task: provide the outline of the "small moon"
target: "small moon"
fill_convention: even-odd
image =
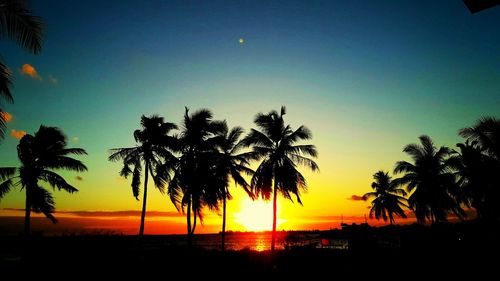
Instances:
[[[243,38],[239,38],[238,42],[240,43],[238,44],[244,44],[245,43],[245,39]]]

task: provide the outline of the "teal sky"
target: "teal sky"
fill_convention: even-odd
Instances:
[[[372,174],[380,169],[391,170],[395,162],[405,157],[401,151],[404,145],[416,141],[419,134],[428,134],[440,145],[454,146],[460,140],[456,131],[486,115],[500,117],[500,6],[472,15],[460,0],[434,1],[50,1],[30,1],[34,11],[46,21],[47,34],[42,53],[35,56],[4,40],[0,42],[0,53],[14,73],[14,104],[3,107],[15,117],[7,128],[34,133],[40,124],[61,127],[70,139],[79,138],[70,145],[85,148],[90,154],[83,159],[90,169],[80,182],[73,181],[82,191],[77,195],[56,194],[58,209],[120,210],[141,208],[131,194],[128,182],[117,180],[119,165],[107,162],[108,148],[133,145],[132,133],[139,125],[140,115],[158,113],[173,122],[180,122],[185,105],[193,110],[203,107],[211,108],[218,119],[227,119],[230,125],[240,125],[247,129],[252,127],[253,115],[286,105],[288,109],[287,121],[295,127],[305,123],[312,131],[320,153],[321,174],[310,174],[311,191],[305,196],[305,207],[297,210],[307,215],[330,214],[364,214],[366,204],[345,200],[351,195],[369,191]],[[1,166],[17,165],[15,146],[19,141],[8,135],[0,144]],[[22,207],[22,193],[8,195],[1,203],[1,207]],[[152,198],[151,209],[172,209],[172,205],[160,196]],[[24,63],[34,66],[42,80],[22,74],[20,70]],[[237,41],[244,37],[244,45]]]

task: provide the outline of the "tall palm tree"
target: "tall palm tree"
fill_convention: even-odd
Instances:
[[[170,164],[174,162],[175,158],[172,153],[175,148],[175,137],[170,135],[171,131],[178,128],[175,124],[164,121],[164,118],[153,114],[150,118],[143,115],[141,119],[142,130],[134,130],[134,138],[138,145],[127,148],[115,148],[110,150],[109,161],[113,161],[123,160],[123,167],[119,174],[125,178],[132,175],[132,180],[131,185],[133,194],[137,201],[140,194],[141,175],[144,164],[144,186],[140,228],[139,232],[139,236],[143,237],[144,231],[144,224],[146,213],[148,178],[150,174],[154,182],[155,186],[161,193],[165,192],[164,188],[166,183],[170,180]]]
[[[296,143],[302,140],[308,140],[312,138],[312,133],[306,126],[300,126],[297,130],[292,130],[291,126],[285,124],[283,117],[286,113],[286,109],[282,105],[280,113],[272,111],[267,114],[258,113],[253,121],[261,130],[252,129],[248,135],[242,140],[242,145],[248,147],[252,147],[252,158],[258,161],[262,160],[255,172],[251,181],[251,190],[256,196],[260,196],[265,200],[269,200],[272,194],[273,202],[273,217],[271,251],[275,250],[276,230],[277,200],[278,190],[285,199],[293,200],[291,195],[295,195],[297,201],[301,204],[300,194],[301,190],[306,190],[307,186],[305,177],[297,170],[297,165],[303,165],[309,168],[313,171],[319,170],[318,165],[311,159],[306,156],[317,157],[317,151],[314,145],[298,145]]]
[[[367,199],[373,197],[372,206],[369,215],[372,219],[374,215],[377,220],[382,217],[385,222],[389,217],[390,224],[394,224],[394,214],[405,219],[407,217],[402,207],[407,207],[405,197],[406,193],[403,189],[399,188],[397,182],[393,181],[387,172],[379,171],[373,175],[374,181],[371,185],[375,192],[366,193],[363,197]]]
[[[235,184],[241,186],[252,199],[253,195],[250,190],[250,186],[241,174],[253,175],[253,170],[248,167],[249,163],[248,164],[249,157],[248,153],[240,153],[242,147],[239,140],[244,131],[241,127],[235,127],[229,130],[226,121],[222,122],[222,123],[222,127],[217,137],[218,138],[217,143],[219,148],[219,152],[216,159],[215,176],[216,177],[215,184],[219,185],[215,188],[219,191],[219,195],[222,199],[223,205],[223,216],[221,236],[221,248],[223,252],[225,249],[225,238],[226,216],[226,201],[232,199],[229,189],[231,178]]]
[[[202,211],[205,206],[214,209],[218,208],[218,198],[214,183],[214,165],[217,153],[217,137],[222,127],[221,122],[214,121],[212,112],[207,109],[201,109],[189,115],[189,108],[186,108],[179,137],[179,147],[180,155],[174,169],[174,175],[168,186],[168,193],[172,201],[178,210],[182,210],[186,214],[188,241],[191,245],[198,217],[202,222],[203,216]],[[193,216],[193,223],[191,223],[191,212]]]
[[[397,161],[394,171],[395,174],[403,173],[402,177],[394,180],[397,184],[406,185],[407,191],[411,194],[408,200],[409,205],[414,211],[418,222],[423,223],[429,219],[432,223],[446,221],[448,212],[452,212],[460,218],[463,218],[465,214],[458,202],[458,190],[455,177],[449,166],[448,158],[451,153],[450,149],[443,146],[437,149],[430,137],[423,135],[419,137],[421,144],[409,144],[403,149],[412,159],[414,163],[403,161]]]
[[[34,54],[38,54],[41,50],[42,46],[44,25],[41,18],[33,15],[31,10],[28,8],[25,0],[0,0],[0,38],[8,38],[14,41],[23,48]],[[0,57],[0,98],[8,102],[13,103],[13,98],[11,93],[12,81],[12,73]],[[0,113],[0,139],[4,137],[5,133],[6,120],[4,115]],[[0,112],[4,111],[0,107]]]
[[[55,170],[63,169],[72,171],[81,172],[87,170],[86,166],[80,161],[67,156],[72,154],[77,155],[86,155],[86,150],[79,148],[67,148],[67,138],[59,128],[51,127],[46,127],[42,125],[34,135],[28,134],[22,137],[17,147],[18,157],[21,163],[20,168],[0,168],[0,178],[5,181],[0,184],[0,200],[12,187],[19,186],[26,192],[25,215],[25,234],[30,235],[30,219],[31,211],[38,213],[42,213],[53,222],[57,222],[53,215],[55,208],[55,203],[51,193],[39,184],[39,180],[47,183],[52,187],[72,193],[79,191],[71,185],[60,175],[55,172]]]

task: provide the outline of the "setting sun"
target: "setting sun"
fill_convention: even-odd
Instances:
[[[260,200],[253,201],[249,198],[245,198],[241,204],[241,211],[235,214],[235,221],[242,225],[246,231],[264,231],[272,229],[272,216],[273,210],[271,201],[267,202]],[[279,210],[278,208],[277,229],[285,221],[279,217]]]

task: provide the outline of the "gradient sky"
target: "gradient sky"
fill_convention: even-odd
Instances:
[[[81,190],[76,194],[55,193],[57,209],[67,211],[97,211],[140,210],[141,204],[132,195],[129,182],[118,177],[119,165],[107,162],[108,148],[134,146],[132,132],[139,127],[140,115],[158,113],[171,122],[180,122],[185,105],[193,110],[204,107],[210,108],[218,119],[226,119],[229,124],[251,128],[254,115],[287,105],[286,120],[295,128],[303,123],[312,130],[319,153],[320,174],[305,172],[311,189],[303,197],[304,206],[280,201],[280,215],[288,221],[281,228],[326,228],[338,226],[337,216],[363,216],[367,211],[368,202],[348,200],[353,195],[361,195],[369,191],[373,173],[380,169],[391,170],[396,160],[407,159],[401,149],[408,143],[416,142],[419,135],[428,134],[440,145],[454,146],[460,140],[456,132],[484,115],[500,116],[500,6],[471,15],[461,0],[442,1],[31,1],[33,10],[47,23],[47,34],[42,53],[34,57],[10,42],[0,41],[0,53],[14,73],[15,85],[13,92],[16,104],[3,106],[13,117],[7,130],[35,132],[40,124],[61,127],[67,135],[72,146],[85,148],[90,155],[82,158],[90,170],[79,175],[62,172]],[[17,165],[16,147],[18,140],[8,135],[0,145],[1,166]],[[235,199],[229,203],[229,229],[242,230],[235,216],[245,205],[243,192],[234,189]],[[148,210],[171,212],[176,210],[168,199],[150,188]],[[0,202],[0,208],[23,208],[24,193],[13,191]],[[215,230],[220,217],[208,216],[204,231]],[[164,233],[179,232],[174,228],[164,227]],[[239,38],[245,38],[245,44],[239,44]],[[4,216],[11,211],[0,210]]]

